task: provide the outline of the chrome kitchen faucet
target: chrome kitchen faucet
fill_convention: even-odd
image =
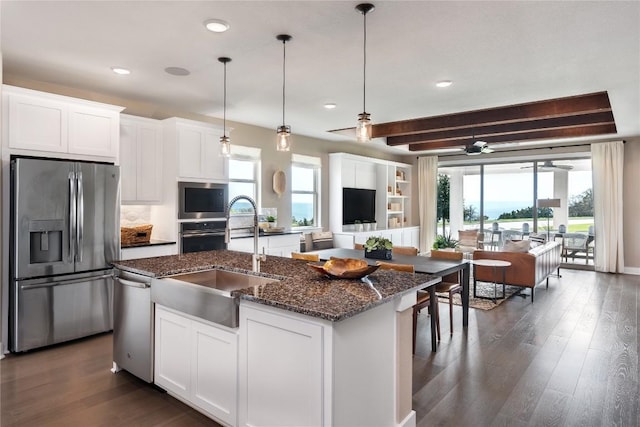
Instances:
[[[230,231],[232,231],[229,224],[230,214],[232,206],[239,200],[245,200],[250,203],[254,211],[253,226],[251,227],[241,227],[235,228],[232,230],[253,229],[254,231],[254,251],[252,257],[252,272],[260,272],[260,261],[266,261],[266,254],[259,254],[258,247],[259,230],[257,209],[255,201],[246,195],[238,195],[230,201],[226,210],[226,220],[227,218],[225,233],[225,243],[229,244],[230,238]]]

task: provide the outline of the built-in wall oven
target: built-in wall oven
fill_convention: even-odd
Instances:
[[[228,202],[228,184],[220,183],[188,182],[178,182],[179,198],[178,219],[221,219],[225,218],[225,212]]]
[[[217,221],[184,222],[180,224],[180,253],[186,253],[222,249],[226,249],[225,236],[226,220],[221,220]]]

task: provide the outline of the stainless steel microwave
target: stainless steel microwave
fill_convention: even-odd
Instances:
[[[178,219],[199,219],[224,218],[228,200],[228,184],[214,183],[190,182],[178,182],[179,196]]]

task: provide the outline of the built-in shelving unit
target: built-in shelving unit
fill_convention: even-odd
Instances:
[[[342,188],[349,187],[376,190],[376,219],[375,230],[390,230],[406,228],[413,226],[411,215],[411,183],[412,165],[343,153],[330,153],[329,158],[330,182],[330,229],[335,233],[364,233],[373,231],[373,224],[364,224],[356,226],[343,224],[342,213],[343,209]]]

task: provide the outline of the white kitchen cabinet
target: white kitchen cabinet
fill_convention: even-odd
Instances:
[[[325,326],[318,322],[297,320],[284,312],[280,315],[264,310],[241,306],[240,321],[242,336],[240,353],[241,357],[240,375],[241,393],[240,426],[317,426],[328,425],[323,421],[324,367],[323,335]]]
[[[8,125],[8,141],[4,144],[15,153],[27,153],[36,150],[38,155],[51,155],[55,157],[67,157],[67,155],[77,155],[81,158],[91,159],[95,158],[115,160],[118,158],[119,132],[119,114],[123,107],[105,104],[5,85],[3,89],[4,117],[3,123]]]
[[[236,425],[237,409],[237,335],[195,320],[191,324],[192,328],[191,377],[191,401],[196,405],[217,418],[231,425]]]
[[[342,320],[333,322],[271,307],[244,300],[240,300],[238,419],[238,426],[415,426],[415,412],[411,410],[412,307],[415,302],[415,292]]]
[[[178,244],[172,244],[152,245],[146,246],[142,246],[122,248],[120,258],[122,260],[127,260],[145,258],[162,256],[175,255],[178,253]]]
[[[156,304],[155,349],[155,383],[210,417],[230,425],[236,425],[237,413],[237,380],[238,340],[236,331],[218,326],[210,322],[181,313]]]
[[[407,227],[402,229],[402,246],[409,246],[419,248],[419,227]]]
[[[373,163],[348,159],[343,160],[343,167],[341,168],[342,186],[349,188],[374,189],[376,188],[376,171],[375,166]]]
[[[191,387],[191,369],[189,361],[191,335],[190,337],[191,324],[190,320],[156,304],[155,317],[155,341],[154,364],[154,382],[161,387],[183,398],[188,398]]]
[[[162,127],[160,121],[138,117],[122,115],[120,123],[120,155],[121,177],[121,203],[126,204],[162,204],[162,139]]]
[[[292,252],[300,252],[300,233],[291,233],[293,234],[288,234],[272,236],[261,236],[258,240],[258,249],[259,253],[268,255],[284,257],[290,257]],[[245,238],[232,238],[228,245],[228,249],[244,252],[253,253],[254,249],[252,236]]]
[[[228,159],[219,154],[219,139],[221,130],[216,127],[203,123],[174,119],[170,119],[175,126],[175,135],[177,147],[178,165],[178,180],[228,181]]]
[[[339,247],[352,247],[349,240],[346,236],[352,235],[354,243],[364,244],[369,237],[376,236],[380,236],[388,239],[392,241],[393,245],[400,246],[410,246],[419,248],[419,226],[410,227],[362,232],[356,232],[340,233],[345,244]]]

